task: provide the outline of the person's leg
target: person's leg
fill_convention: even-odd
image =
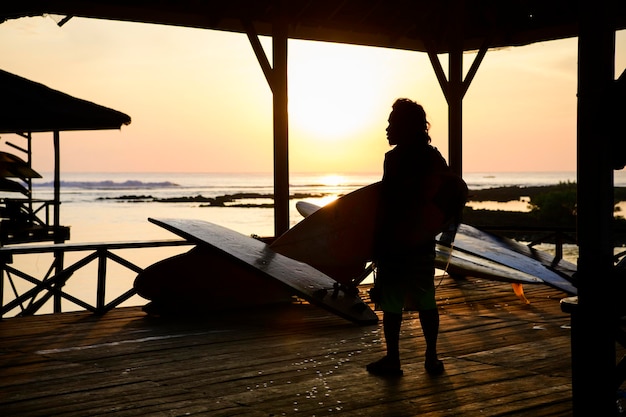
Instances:
[[[402,320],[402,313],[383,312],[383,330],[385,338],[387,355],[379,360],[368,364],[366,368],[368,372],[376,375],[389,376],[401,376],[403,372],[400,367],[399,348],[400,331]]]
[[[369,364],[366,368],[372,374],[388,376],[397,376],[402,375],[402,371],[400,367],[399,348],[400,331],[402,320],[402,314],[406,290],[404,282],[402,279],[404,271],[402,263],[394,261],[395,262],[379,262],[378,267],[378,272],[375,285],[378,290],[377,306],[383,311],[383,331],[385,339],[387,355],[378,361]]]
[[[426,344],[425,363],[425,367],[428,373],[432,375],[440,375],[444,370],[443,362],[439,360],[437,350],[437,344],[439,328],[439,316],[437,308],[420,311],[419,316]]]
[[[386,343],[387,356],[391,359],[399,362],[400,357],[399,350],[399,346],[400,332],[402,320],[402,314],[388,312],[384,312],[383,319],[383,327]]]
[[[424,363],[426,371],[431,375],[438,375],[444,372],[443,362],[439,360],[437,346],[440,321],[435,295],[436,291],[435,281],[434,254],[434,245],[433,252],[425,255],[416,259],[414,263],[416,280],[414,286],[409,294],[413,301],[415,307],[419,312],[419,318],[426,344],[425,361]]]

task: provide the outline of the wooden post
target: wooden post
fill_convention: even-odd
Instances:
[[[4,287],[5,271],[6,261],[4,256],[0,256],[0,321],[4,320],[3,319],[3,314],[2,309],[4,306]]]
[[[448,105],[449,121],[449,156],[448,161],[452,170],[460,176],[462,175],[462,113],[463,99],[488,49],[489,39],[481,47],[468,72],[464,81],[463,78],[463,54],[459,43],[459,47],[449,53],[449,75],[447,79],[433,45],[427,44],[428,55]]]
[[[463,97],[465,92],[463,80],[463,52],[460,47],[450,51],[449,56],[449,72],[448,95],[448,112],[449,118],[448,122],[449,134],[449,164],[452,171],[462,177],[462,123]]]
[[[287,79],[287,58],[288,24],[283,14],[283,10],[279,10],[273,25],[273,87],[274,143],[274,193],[275,237],[280,236],[289,229],[289,174],[288,151],[288,102]],[[281,1],[276,3],[281,6]]]
[[[288,114],[287,63],[288,23],[282,13],[282,3],[277,1],[278,12],[273,23],[272,43],[273,66],[271,66],[251,21],[242,18],[242,24],[272,92],[273,98],[274,161],[274,216],[275,236],[278,237],[289,229],[289,175],[288,152]]]
[[[106,300],[105,296],[106,292],[106,283],[107,261],[107,256],[108,252],[106,248],[101,248],[97,250],[98,258],[97,284],[96,305],[96,310],[98,314],[103,314],[105,311]]]
[[[54,198],[53,196],[54,213],[53,217],[54,227],[60,226],[60,136],[59,131],[54,131],[53,135],[54,149]],[[55,243],[63,243],[59,242],[55,241]]]
[[[54,191],[53,204],[54,208],[53,219],[53,224],[55,228],[55,234],[57,229],[60,225],[60,136],[59,131],[53,131],[54,157]],[[55,275],[60,273],[63,269],[64,259],[64,251],[54,251],[54,265]],[[62,312],[61,297],[55,294],[53,304],[53,309],[54,313],[58,313]],[[54,243],[62,243],[63,241],[55,237]],[[62,287],[64,283],[63,282],[57,286]]]
[[[32,168],[32,132],[27,132],[25,136],[27,143],[26,151],[27,157],[27,163],[29,168]],[[29,214],[33,215],[33,203],[32,182],[32,178],[26,178],[27,187],[28,191],[28,210]],[[29,221],[31,224],[34,223],[34,219],[29,216]]]
[[[577,228],[579,248],[578,271],[578,308],[572,315],[572,368],[573,410],[575,416],[601,415],[605,416],[616,415],[615,360],[614,318],[612,312],[614,307],[612,270],[613,238],[612,234],[613,212],[613,172],[610,160],[610,138],[602,132],[604,95],[614,78],[615,34],[610,25],[610,0],[578,0],[580,27],[578,48],[577,171],[578,190],[577,195]]]

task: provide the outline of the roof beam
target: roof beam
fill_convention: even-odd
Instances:
[[[449,148],[448,161],[452,170],[458,175],[462,175],[462,105],[463,99],[468,90],[471,83],[488,49],[489,42],[486,39],[466,75],[464,79],[462,74],[463,60],[463,53],[461,49],[449,52],[449,69],[447,78],[438,56],[433,48],[428,48],[428,55],[443,93],[448,105],[449,118],[448,123],[449,130],[448,137]]]
[[[293,39],[324,41],[412,50],[425,51],[424,39],[434,40],[437,54],[450,52],[451,35],[458,26],[447,18],[457,10],[460,2],[468,5],[456,20],[464,29],[462,47],[465,51],[478,49],[488,32],[493,34],[490,48],[525,45],[532,43],[578,36],[579,27],[576,3],[569,0],[553,0],[548,2],[521,0],[509,0],[505,2],[466,0],[394,0],[361,2],[354,0],[329,1],[291,0],[284,4],[289,36]],[[271,36],[272,18],[277,9],[275,0],[239,0],[227,2],[188,0],[162,0],[155,2],[140,0],[113,1],[105,0],[3,0],[0,6],[0,22],[7,19],[48,14],[141,22],[211,29],[244,33],[240,18],[245,14],[254,24],[261,36]],[[626,28],[626,3],[618,0],[612,18],[608,23],[614,30]]]
[[[244,27],[249,40],[259,63],[269,85],[273,92],[274,77],[273,70],[266,55],[253,24],[249,19],[242,19],[242,24]]]

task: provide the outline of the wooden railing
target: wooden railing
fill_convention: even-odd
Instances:
[[[52,208],[61,204],[51,200],[41,200],[26,198],[4,198],[0,203],[4,206],[9,218],[14,217],[21,220],[25,223],[42,226],[52,226],[52,222],[50,213]],[[38,216],[43,215],[43,219]]]
[[[112,252],[113,250],[142,249],[163,247],[188,246],[190,242],[182,240],[163,240],[165,241],[123,242],[88,244],[62,244],[0,248],[0,319],[12,311],[20,309],[14,316],[25,316],[37,314],[49,300],[53,298],[53,312],[58,313],[62,311],[60,300],[64,299],[79,307],[97,314],[102,314],[118,306],[137,293],[132,287],[110,302],[106,303],[107,271],[108,261],[112,261],[137,274],[141,272],[143,268]],[[82,269],[97,260],[96,280],[97,278],[95,305],[66,292],[62,289],[78,270]],[[51,265],[43,277],[38,278],[13,266],[14,260],[17,256],[43,254],[50,253],[53,257]],[[71,252],[83,252],[84,256],[70,265],[64,266],[65,255]],[[32,287],[20,292],[18,283],[20,279]],[[10,286],[12,295],[5,295],[5,281]]]
[[[16,199],[12,198],[0,199],[0,208],[2,211],[2,220],[0,223],[0,246],[14,244],[29,243],[51,241],[58,243],[64,242],[69,239],[69,228],[54,223],[50,212],[58,212],[59,204],[53,200]]]
[[[0,319],[12,312],[19,311],[12,316],[36,315],[48,301],[53,299],[53,313],[62,312],[61,300],[64,299],[81,308],[97,314],[102,314],[122,304],[137,293],[132,287],[111,301],[106,302],[107,262],[112,261],[136,274],[142,272],[143,268],[111,251],[115,250],[140,249],[181,246],[189,246],[193,244],[183,240],[164,240],[166,241],[121,242],[90,244],[56,244],[36,246],[12,246],[0,248]],[[68,293],[62,289],[74,274],[97,260],[95,305]],[[51,265],[43,277],[38,278],[13,266],[13,259],[18,256],[40,254],[44,253],[52,254],[53,258]],[[555,256],[553,262],[557,262],[562,258],[562,243],[574,243],[568,230],[540,230],[546,233],[543,238],[530,242],[530,247],[548,240],[555,244]],[[84,256],[69,265],[64,265],[65,255],[72,252],[83,252]],[[483,229],[495,233],[514,230],[520,230],[513,227],[486,227]],[[32,287],[21,292],[16,284],[20,279]],[[7,294],[5,283],[10,286],[11,293]],[[541,231],[537,229],[523,229],[527,231]]]

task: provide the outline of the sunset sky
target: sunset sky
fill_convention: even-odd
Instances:
[[[72,95],[127,113],[133,122],[119,131],[61,133],[62,171],[73,172],[270,172],[273,166],[271,92],[246,36],[214,31],[75,18],[60,29],[50,16],[13,20],[0,24],[0,68]],[[434,145],[447,157],[447,105],[426,54],[422,53],[291,40],[289,46],[290,171],[299,172],[349,173],[354,172],[381,173],[384,152],[389,149],[384,137],[391,104],[397,97],[408,97],[421,103],[426,109]],[[532,171],[575,171],[577,39],[571,39],[488,52],[464,100],[464,150],[463,167],[465,172]],[[35,134],[33,168],[44,173],[52,170],[52,134]],[[626,31],[620,31],[617,38],[616,75],[626,69]],[[476,55],[466,53],[463,61],[468,68]],[[266,53],[271,58],[271,41],[263,38]],[[3,135],[1,139],[19,143],[15,136]]]

